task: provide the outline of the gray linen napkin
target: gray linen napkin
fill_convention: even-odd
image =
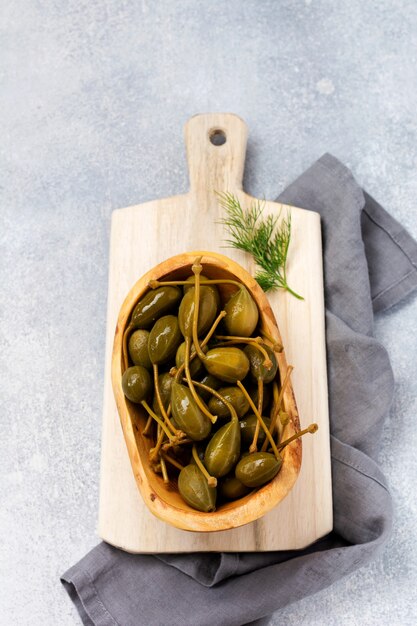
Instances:
[[[303,551],[259,553],[217,553],[149,556],[127,554],[103,542],[64,574],[61,580],[79,612],[84,624],[91,626],[166,626],[239,626],[269,615],[292,602],[321,590],[374,558],[389,537],[392,521],[392,503],[385,479],[375,460],[383,420],[390,406],[395,385],[386,349],[372,337],[373,313],[388,309],[417,288],[417,244],[384,209],[358,186],[349,169],[327,153],[290,186],[277,200],[319,212],[322,218],[324,254],[327,341],[334,511],[334,531]]]

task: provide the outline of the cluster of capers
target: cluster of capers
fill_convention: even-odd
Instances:
[[[121,383],[125,395],[132,403],[141,403],[149,416],[142,435],[155,438],[149,454],[149,461],[154,471],[161,474],[165,483],[178,475],[178,491],[187,504],[200,511],[210,512],[216,509],[216,500],[228,501],[240,498],[274,478],[281,468],[283,448],[293,437],[284,442],[280,440],[288,416],[282,409],[283,394],[291,368],[280,385],[275,353],[282,349],[259,326],[259,312],[255,302],[243,284],[232,280],[210,280],[201,274],[203,268],[198,257],[194,262],[191,275],[183,281],[150,281],[149,290],[135,306],[123,338],[124,372]],[[234,293],[223,303],[217,286],[225,283],[233,285]]]

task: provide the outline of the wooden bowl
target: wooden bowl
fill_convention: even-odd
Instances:
[[[141,405],[132,404],[124,395],[121,382],[124,369],[122,357],[122,339],[132,311],[139,300],[148,290],[149,280],[183,280],[192,274],[191,267],[196,257],[200,256],[204,275],[210,278],[225,278],[237,280],[244,284],[258,305],[262,327],[277,343],[282,343],[275,318],[265,294],[251,275],[238,264],[226,256],[209,252],[192,252],[174,256],[155,267],[138,280],[128,294],[120,310],[115,335],[112,358],[112,386],[135,479],[142,496],[150,511],[160,519],[180,529],[203,532],[218,531],[239,527],[260,518],[283,500],[293,486],[300,471],[302,452],[301,438],[284,447],[282,469],[271,482],[241,499],[222,505],[213,513],[198,512],[187,505],[180,496],[175,481],[165,485],[161,476],[153,472],[148,463],[148,452],[155,442],[140,435],[148,418]],[[291,381],[284,392],[283,406],[290,419],[285,429],[285,438],[299,431],[299,419]],[[284,352],[276,353],[281,381],[285,375],[287,366]],[[221,296],[226,296],[234,290],[233,286],[220,285]]]

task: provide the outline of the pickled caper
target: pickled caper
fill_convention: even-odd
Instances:
[[[208,373],[204,369],[205,373],[199,381],[202,384],[215,390],[219,389],[223,385],[223,381]],[[208,391],[202,388],[199,388],[199,394],[202,399],[206,402],[213,396]]]
[[[142,329],[140,329],[133,332],[130,336],[128,344],[128,349],[129,355],[134,365],[140,365],[148,369],[152,369],[152,364],[149,357],[148,346],[149,331]]]
[[[209,434],[212,426],[211,422],[208,418],[200,409],[197,405],[193,397],[189,388],[174,381],[172,384],[171,397],[172,414],[179,429],[187,434],[193,441],[200,441],[206,438]]]
[[[158,385],[162,402],[166,411],[170,403],[171,397],[171,390],[173,381],[173,377],[168,374],[170,373],[163,373],[158,376]],[[154,396],[152,407],[155,412],[159,414],[160,412],[159,404],[157,400],[156,396]]]
[[[245,496],[252,490],[242,483],[234,476],[227,476],[222,482],[219,488],[219,495],[223,498],[229,500],[235,500]]]
[[[226,382],[234,383],[245,378],[249,370],[250,364],[246,354],[238,348],[232,347],[221,347],[215,348],[208,351],[203,362],[207,371],[214,376]]]
[[[234,386],[224,387],[217,390],[219,394],[234,407],[239,418],[243,417],[249,409],[249,403],[240,389]],[[227,418],[230,416],[230,412],[225,404],[218,398],[213,396],[208,403],[209,410],[220,418]]]
[[[258,307],[246,288],[242,285],[229,299],[224,308],[227,314],[223,323],[229,335],[237,335],[243,337],[250,337],[254,331],[257,325],[259,316]]]
[[[198,335],[205,333],[211,326],[216,316],[217,310],[217,303],[216,298],[212,291],[207,287],[202,286],[200,289],[199,308],[198,323]],[[192,327],[195,303],[194,302],[195,287],[191,287],[183,297],[179,309],[178,317],[181,331],[184,337],[192,338]]]
[[[136,365],[126,369],[122,378],[122,388],[125,395],[129,400],[135,403],[141,403],[150,393],[152,389],[152,380],[147,369],[140,365]]]
[[[268,369],[264,364],[265,359],[262,353],[253,345],[249,345],[245,346],[244,351],[250,362],[250,372],[253,380],[258,381],[260,378],[265,384],[272,382],[276,375],[278,366],[275,354],[271,348],[266,344],[261,345],[266,351],[273,365]]]
[[[207,512],[211,512],[215,511],[217,489],[209,486],[206,479],[196,464],[189,464],[181,470],[178,479],[178,486],[179,492],[187,504],[198,511]]]
[[[200,375],[205,371],[202,361],[196,355],[191,362],[190,360],[190,373],[193,379],[194,378]],[[185,346],[187,345],[183,341],[179,346],[176,353],[175,360],[175,364],[177,368],[183,365],[185,358]]]
[[[157,365],[165,363],[173,358],[182,339],[182,336],[179,327],[178,318],[173,315],[167,315],[160,318],[153,326],[149,334],[148,347],[149,356],[152,363]]]
[[[281,468],[282,462],[282,457],[277,458],[272,454],[265,452],[256,452],[244,456],[239,462],[236,467],[235,474],[236,478],[246,486],[250,488],[254,488],[259,487],[273,479]]]
[[[175,309],[181,299],[182,293],[178,287],[172,286],[162,286],[157,289],[149,291],[137,304],[133,310],[130,323],[133,328],[149,328],[158,318]]]
[[[244,417],[240,422],[241,433],[242,441],[242,447],[249,447],[252,443],[258,421],[257,416],[252,414]],[[258,440],[259,444],[263,443],[266,437],[265,433],[261,428],[258,435]],[[263,419],[265,423],[268,428],[270,427],[270,418],[264,417]]]
[[[220,308],[221,301],[220,300],[220,295],[218,289],[215,285],[204,285],[205,288],[211,290],[216,300],[217,308]],[[184,285],[183,290],[184,288],[184,294],[188,292],[195,282],[195,274],[187,278],[186,281],[190,285]],[[202,274],[200,274],[200,281],[208,280],[208,278]]]
[[[230,472],[239,459],[241,435],[239,421],[235,418],[220,428],[213,436],[208,444],[205,452],[204,461],[206,467],[211,476],[220,477],[224,476]]]

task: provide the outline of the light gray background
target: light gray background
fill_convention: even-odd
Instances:
[[[272,198],[326,150],[343,160],[368,190],[417,237],[416,203],[417,193],[417,3],[413,0],[366,2],[360,0],[210,1],[47,0],[3,1],[1,5],[1,270],[1,402],[0,621],[1,625],[68,626],[79,624],[78,617],[57,578],[97,542],[96,534],[109,232],[110,214],[114,208],[186,191],[188,185],[181,127],[191,114],[209,111],[234,111],[247,121],[250,131],[245,187],[252,194]],[[404,626],[416,623],[416,469],[416,379],[417,298],[412,298],[376,320],[375,333],[390,351],[396,379],[396,397],[382,437],[381,463],[390,483],[396,510],[394,535],[378,560],[320,594],[293,605],[275,615],[273,624]]]

